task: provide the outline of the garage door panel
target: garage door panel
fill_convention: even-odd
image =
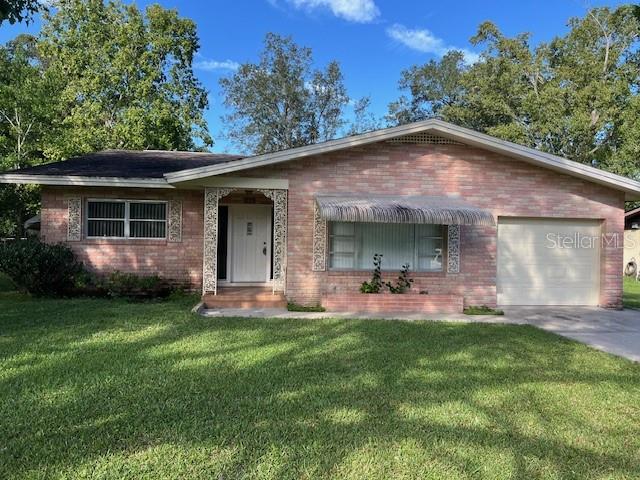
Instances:
[[[564,220],[560,221],[547,219],[501,218],[498,227],[498,303],[505,305],[597,305],[599,295],[599,264],[600,260],[599,245],[600,222],[596,220]]]

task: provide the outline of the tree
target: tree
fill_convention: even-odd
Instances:
[[[21,35],[0,48],[0,171],[19,168],[44,162],[44,145],[55,136],[55,122],[52,105],[55,94],[51,84],[43,75],[41,62],[36,50],[36,39],[28,35]],[[38,211],[38,188],[27,185],[1,185],[0,190],[0,236],[23,236],[23,222]]]
[[[0,0],[0,27],[5,20],[12,24],[23,21],[30,22],[34,14],[35,14],[44,7],[41,0]]]
[[[640,173],[638,158],[637,125],[640,60],[638,51],[640,34],[639,8],[631,6],[623,6],[614,10],[607,8],[592,9],[582,18],[570,19],[570,30],[566,35],[532,48],[528,33],[506,38],[491,22],[484,22],[471,40],[474,45],[485,47],[479,62],[467,67],[446,57],[439,63],[433,62],[404,71],[399,85],[410,94],[390,105],[389,119],[394,123],[402,123],[417,118],[436,117],[509,140],[622,174],[638,177]]]
[[[179,18],[176,12],[152,5],[143,13],[116,0],[105,5],[102,0],[61,0],[56,3],[56,11],[44,15],[43,29],[39,37],[19,36],[0,49],[0,171],[63,159],[76,154],[110,148],[190,150],[213,144],[202,114],[207,105],[206,92],[193,74],[192,63],[198,44],[193,21]],[[22,223],[38,209],[37,187],[0,185],[0,237],[22,235]]]
[[[464,93],[461,81],[462,74],[467,68],[464,62],[464,53],[454,50],[445,54],[439,62],[432,60],[421,66],[413,66],[402,72],[399,86],[401,90],[409,90],[410,98],[403,95],[396,101],[390,104],[387,119],[391,124],[403,124],[440,116],[441,111],[448,106],[457,104],[462,98]]]
[[[54,14],[45,14],[45,21],[39,41],[39,49],[46,64],[45,75],[60,86],[58,109],[64,127],[62,135],[52,144],[48,153],[51,158],[61,158],[69,155],[108,148],[189,150],[199,147],[193,140],[198,139],[202,148],[213,144],[202,113],[208,104],[206,92],[193,73],[193,56],[199,47],[195,24],[191,20],[180,18],[175,10],[167,10],[157,5],[150,5],[143,14],[135,5],[125,5],[119,1],[105,3],[101,0],[61,0]]]
[[[225,99],[225,104],[233,112],[223,118],[228,126],[227,135],[242,150],[258,154],[306,145],[334,138],[344,123],[342,114],[349,101],[338,62],[330,62],[325,70],[313,70],[311,49],[296,45],[291,38],[269,33],[265,39],[265,46],[258,63],[244,63],[232,77],[222,79],[220,83]]]
[[[382,122],[370,111],[371,103],[370,97],[366,96],[355,101],[353,105],[354,118],[347,135],[355,135],[371,131],[382,128]]]

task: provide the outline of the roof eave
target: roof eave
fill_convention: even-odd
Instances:
[[[163,178],[133,178],[111,177],[98,177],[63,175],[36,175],[12,173],[0,174],[0,183],[9,184],[33,184],[59,186],[108,187],[149,188],[156,188],[173,189],[177,187],[170,184]]]

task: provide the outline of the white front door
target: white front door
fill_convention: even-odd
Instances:
[[[267,205],[233,205],[229,207],[230,239],[229,245],[231,254],[230,264],[231,282],[259,283],[268,281],[270,276],[271,238],[271,207]]]

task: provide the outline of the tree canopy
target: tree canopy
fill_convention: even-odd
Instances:
[[[311,49],[298,46],[291,38],[270,33],[265,36],[264,48],[257,63],[246,63],[241,65],[235,74],[220,81],[226,105],[232,112],[223,118],[227,128],[227,135],[241,150],[258,154],[306,145],[334,138],[347,125],[343,115],[350,102],[339,65],[336,61],[330,62],[324,70],[314,69]],[[372,120],[367,110],[370,102],[365,98],[356,102],[356,119],[347,133],[359,133],[361,129],[372,128]]]
[[[12,24],[24,21],[29,22],[36,13],[43,8],[43,2],[40,0],[0,0],[0,27],[5,20]]]
[[[450,52],[441,59],[401,72],[400,88],[409,92],[390,105],[388,119],[394,125],[424,118],[435,117],[506,139],[624,175],[640,178],[640,143],[639,106],[640,56],[638,51],[640,35],[639,8],[627,5],[616,9],[598,8],[590,10],[585,17],[570,19],[568,34],[532,47],[528,33],[506,38],[492,22],[482,23],[472,40],[473,45],[484,47],[480,60],[472,65],[465,65],[460,52]]]
[[[179,17],[176,11],[152,5],[143,12],[134,5],[126,5],[120,0],[105,3],[101,0],[58,0],[52,10],[44,13],[42,32],[36,37],[23,35],[0,47],[0,171],[66,158],[76,154],[111,148],[186,150],[203,149],[213,144],[203,114],[208,105],[207,93],[195,76],[192,66],[194,56],[199,47],[195,24],[190,20]],[[34,187],[0,186],[0,236],[21,234],[23,221],[38,210]]]

